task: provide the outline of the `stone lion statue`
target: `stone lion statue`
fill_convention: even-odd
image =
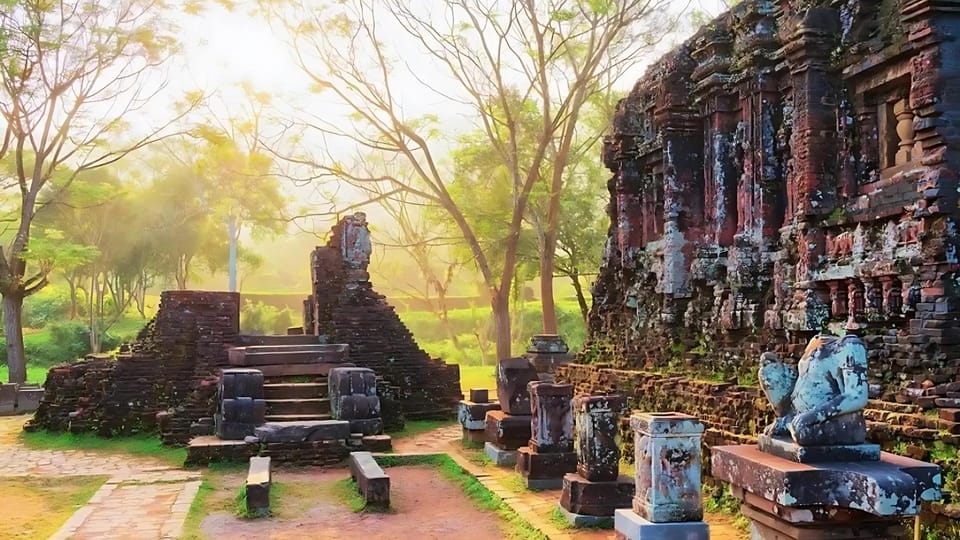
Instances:
[[[867,403],[868,393],[866,347],[858,337],[850,335],[840,338],[819,334],[811,340],[797,366],[785,364],[773,353],[763,353],[758,377],[760,385],[778,416],[775,422],[766,428],[765,434],[773,437],[790,438],[797,444],[803,446],[830,445],[855,445],[865,443],[866,427],[862,412]]]

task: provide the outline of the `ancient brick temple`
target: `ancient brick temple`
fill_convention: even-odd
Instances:
[[[809,338],[821,331],[858,333],[868,346],[871,401],[866,413],[870,439],[922,459],[946,443],[948,471],[958,463],[951,457],[960,441],[960,270],[957,235],[960,141],[960,3],[955,0],[775,1],[743,0],[656,63],[619,104],[602,156],[613,175],[608,183],[610,227],[590,315],[588,344],[578,363],[558,369],[557,381],[575,383],[578,393],[624,393],[633,409],[684,411],[704,419],[706,445],[750,442],[772,416],[755,384],[760,353],[773,350],[788,360],[798,358]],[[947,490],[957,490],[956,473],[947,473]],[[959,505],[940,512],[960,516]]]
[[[810,336],[825,329],[861,333],[870,348],[871,380],[892,391],[909,382],[955,380],[960,356],[960,286],[957,255],[957,168],[960,163],[960,45],[953,37],[960,28],[960,2],[927,0],[779,1],[746,0],[718,18],[656,64],[619,105],[602,157],[614,174],[609,183],[610,230],[590,319],[593,349],[611,350],[617,366],[661,365],[671,359],[730,375],[754,369],[759,351],[774,350],[797,357]],[[675,354],[668,359],[661,354],[663,344]]]

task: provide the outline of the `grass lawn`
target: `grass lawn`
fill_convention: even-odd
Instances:
[[[107,476],[73,476],[68,479],[51,477],[25,477],[5,478],[0,484],[0,508],[8,509],[0,523],[0,538],[11,539],[23,539],[46,538],[53,534],[76,510],[84,505],[107,479]]]
[[[465,396],[469,396],[469,389],[474,388],[484,388],[489,389],[492,396],[496,394],[496,376],[495,374],[496,366],[468,366],[460,365],[460,378],[461,390]]]
[[[154,458],[174,466],[182,466],[186,457],[186,448],[164,447],[158,435],[140,435],[118,438],[102,438],[92,434],[54,433],[39,431],[20,433],[19,438],[26,447],[37,449],[72,450],[83,450],[119,454],[125,453],[138,456]]]
[[[403,430],[390,432],[388,433],[393,440],[411,437],[434,430],[438,428],[455,424],[457,420],[414,420],[406,421]]]

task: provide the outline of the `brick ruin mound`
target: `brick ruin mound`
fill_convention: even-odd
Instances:
[[[796,361],[810,338],[821,331],[857,333],[868,346],[871,401],[867,411],[871,439],[888,449],[944,464],[947,491],[958,491],[956,450],[960,447],[960,280],[957,231],[960,104],[960,43],[952,37],[960,27],[956,3],[925,0],[866,2],[748,0],[737,4],[651,67],[617,108],[602,156],[613,175],[609,182],[609,231],[590,312],[588,342],[577,364],[558,369],[558,379],[576,384],[580,393],[623,392],[634,409],[682,411],[700,416],[708,426],[707,445],[752,442],[771,416],[755,382],[760,353],[769,350]],[[960,516],[960,506],[938,505],[940,513]]]
[[[44,387],[45,391],[38,410],[25,429],[98,433],[104,436],[160,431],[165,444],[185,444],[196,434],[199,421],[213,417],[219,371],[231,366],[227,349],[259,342],[255,336],[241,336],[239,326],[241,297],[238,293],[195,291],[163,291],[158,314],[139,335],[135,343],[113,358],[107,355],[93,355],[85,359],[51,368]],[[316,342],[349,344],[348,362],[373,369],[382,380],[377,389],[384,394],[385,423],[390,403],[396,403],[403,416],[409,419],[442,419],[454,417],[460,398],[459,367],[434,359],[420,349],[391,306],[373,290],[365,271],[348,265],[339,246],[345,226],[344,221],[334,228],[333,241],[311,254],[313,285],[305,320],[317,321],[298,331],[316,335]]]

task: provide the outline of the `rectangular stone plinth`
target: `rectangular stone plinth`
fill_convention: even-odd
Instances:
[[[939,500],[941,496],[942,477],[938,466],[912,459],[883,452],[879,461],[846,462],[830,462],[813,464],[799,463],[762,452],[754,445],[736,446],[720,446],[712,448],[711,466],[712,476],[776,504],[787,507],[829,507],[859,510],[878,516],[912,516],[919,512],[921,502]]]
[[[612,517],[617,509],[630,509],[635,491],[635,484],[633,479],[624,475],[613,481],[592,482],[577,474],[569,473],[564,476],[560,504],[565,510],[574,514],[604,517]]]
[[[489,393],[488,389],[472,388],[469,391],[469,401],[476,403],[489,403]]]
[[[560,487],[562,479],[566,473],[575,472],[577,463],[576,453],[572,452],[548,453],[536,452],[528,447],[520,447],[517,452],[517,470],[524,478],[535,479],[557,479],[556,487]]]
[[[619,475],[620,454],[618,437],[620,413],[625,407],[625,399],[619,395],[605,395],[601,396],[579,396],[574,399],[575,423],[578,459],[578,473],[587,480],[595,482],[615,482]]]
[[[486,441],[485,439],[486,435],[485,431],[481,430],[479,431],[475,430],[471,430],[464,428],[462,431],[462,442],[468,447],[474,447],[483,446]]]
[[[835,445],[811,446],[801,446],[790,440],[772,437],[761,434],[758,438],[758,446],[761,451],[786,459],[802,463],[843,462],[868,461],[879,461],[881,450],[879,444]]]
[[[657,523],[700,521],[703,515],[701,496],[701,436],[705,427],[697,418],[679,413],[642,413],[631,416],[631,424],[635,437],[636,475],[636,494],[633,501],[633,510],[644,519]]]
[[[255,427],[254,434],[263,443],[287,442],[295,442],[329,440],[337,439],[342,440],[348,439],[351,433],[350,421],[324,420],[322,421],[285,422],[271,422]]]
[[[485,428],[486,414],[491,411],[499,411],[500,407],[498,402],[484,402],[480,403],[468,400],[460,400],[458,407],[458,420],[465,429],[483,431]]]
[[[515,450],[527,444],[531,435],[531,415],[510,415],[503,411],[489,411],[486,416],[486,424],[485,428],[486,440],[505,450]]]
[[[572,401],[573,397],[573,386],[568,384],[557,384],[535,381],[528,384],[531,403],[531,437],[529,445],[535,452],[551,453],[556,452],[574,452],[574,445]]]
[[[618,509],[615,513],[614,522],[616,540],[709,540],[709,527],[704,521],[656,523],[648,521],[631,510]]]

